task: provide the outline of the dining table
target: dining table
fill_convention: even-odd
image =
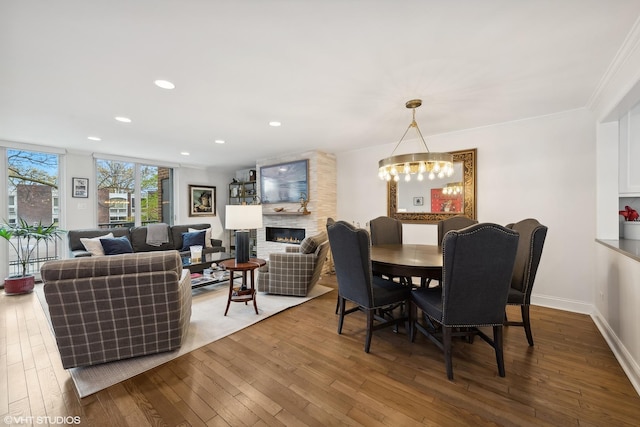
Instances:
[[[412,244],[384,244],[371,246],[371,254],[372,272],[380,274],[395,277],[420,277],[423,284],[430,279],[437,280],[441,280],[442,276],[442,267],[443,263],[442,254],[442,247],[438,245]]]

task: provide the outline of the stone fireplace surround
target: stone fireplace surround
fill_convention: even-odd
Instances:
[[[304,215],[298,212],[300,203],[290,203],[268,204],[263,205],[263,228],[257,230],[257,253],[259,258],[268,259],[270,253],[284,253],[286,244],[279,242],[271,242],[266,240],[266,227],[296,228],[304,229],[306,237],[313,236],[326,229],[326,220],[330,217],[335,218],[337,213],[336,178],[336,160],[334,155],[318,151],[312,151],[294,155],[260,160],[257,162],[258,194],[260,194],[259,167],[307,159],[309,160],[308,169],[308,203],[307,208],[310,214]],[[284,212],[276,212],[274,208],[284,208]]]

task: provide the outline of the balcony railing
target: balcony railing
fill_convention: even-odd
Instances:
[[[30,259],[30,263],[27,268],[27,274],[33,274],[39,280],[39,272],[43,263],[49,260],[59,259],[58,245],[59,241],[53,241],[47,242],[43,241],[38,244],[33,253]],[[22,274],[22,267],[18,262],[16,253],[10,252],[9,257],[9,276],[13,276]]]

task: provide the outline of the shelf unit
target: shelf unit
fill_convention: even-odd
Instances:
[[[245,203],[249,204],[253,201],[253,197],[257,195],[257,190],[256,181],[251,181],[247,182],[233,182],[229,184],[229,204],[236,205]]]
[[[229,204],[232,205],[248,204],[252,203],[254,198],[257,194],[257,185],[256,181],[249,181],[243,182],[237,181],[229,184],[228,195]],[[257,230],[254,229],[250,231],[249,237],[251,250],[250,255],[252,257],[257,257]],[[231,254],[235,254],[235,230],[229,230],[229,251]]]

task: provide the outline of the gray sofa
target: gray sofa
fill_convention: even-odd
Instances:
[[[181,346],[188,330],[191,314],[191,281],[189,270],[183,269],[180,255],[175,251],[142,253],[91,257],[49,261],[43,264],[41,273],[52,326],[64,369],[98,364],[123,359],[173,350]]]
[[[111,232],[116,237],[126,236],[131,243],[134,253],[143,252],[174,250],[181,251],[183,243],[182,234],[188,232],[188,228],[200,230],[209,228],[210,224],[204,223],[199,224],[175,225],[170,227],[169,236],[169,242],[158,246],[154,246],[146,244],[147,234],[147,227],[145,226],[128,228],[124,227],[114,228],[105,228],[74,230],[68,231],[68,245],[72,257],[84,257],[91,256],[91,253],[86,250],[80,239],[83,238],[93,238],[105,235]],[[217,252],[224,252],[225,248],[222,245],[222,240],[216,239],[211,239],[212,247],[203,249],[203,254]],[[182,255],[188,254],[188,251],[182,251]]]

